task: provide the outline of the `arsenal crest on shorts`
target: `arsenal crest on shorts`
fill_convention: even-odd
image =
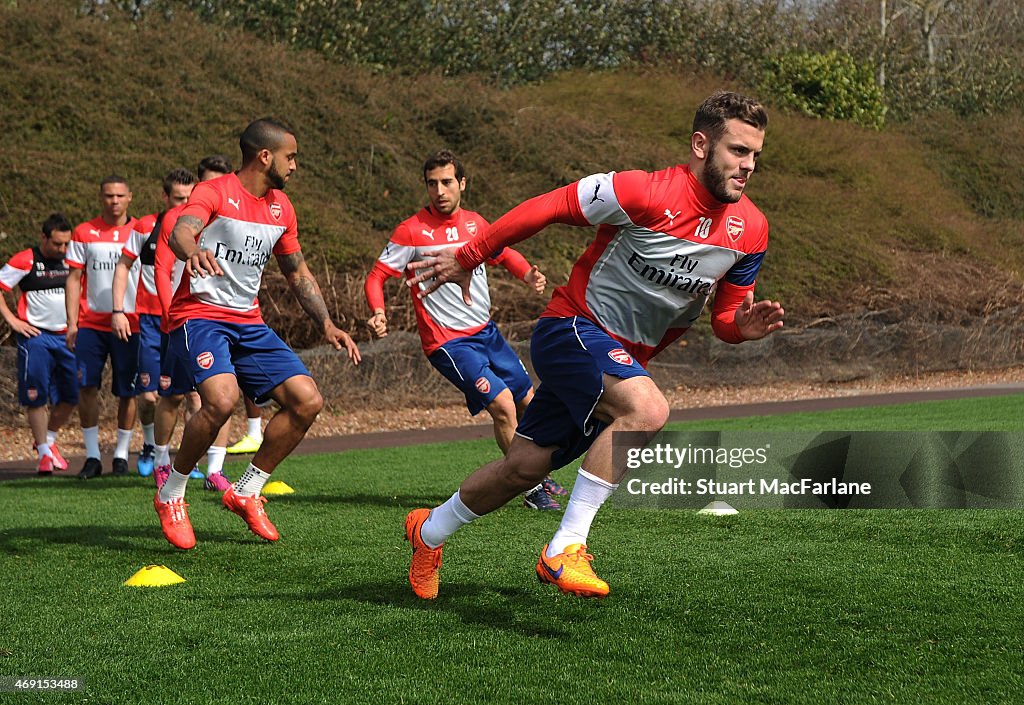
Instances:
[[[475,385],[476,389],[482,394],[488,394],[491,388],[489,380],[485,377],[481,377],[476,380]]]
[[[196,358],[196,364],[203,369],[209,369],[212,365],[214,361],[214,356],[212,352],[207,351],[199,354]]]
[[[633,359],[629,353],[622,348],[615,348],[607,353],[610,359],[617,363],[624,365],[632,365]]]

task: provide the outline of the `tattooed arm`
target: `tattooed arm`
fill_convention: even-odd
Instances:
[[[318,283],[306,264],[302,252],[298,251],[287,255],[276,255],[282,273],[303,309],[312,320],[323,330],[325,337],[337,350],[346,349],[350,360],[357,364],[362,360],[357,346],[348,333],[337,328],[332,321]]]
[[[220,276],[223,272],[211,251],[198,248],[197,237],[205,225],[200,219],[194,216],[180,216],[177,221],[168,242],[176,257],[186,263],[185,272],[191,277],[205,277],[209,275]]]

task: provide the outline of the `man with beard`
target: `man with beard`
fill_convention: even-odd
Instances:
[[[717,337],[730,344],[761,338],[783,327],[784,310],[778,302],[753,300],[754,281],[767,248],[768,226],[764,215],[742,194],[763,147],[768,114],[753,98],[722,91],[707,98],[695,112],[688,163],[652,173],[637,171],[597,174],[527,201],[496,220],[488,234],[456,250],[426,252],[423,261],[409,264],[418,274],[408,282],[426,296],[446,282],[459,283],[469,304],[471,272],[490,254],[533,235],[552,223],[598,227],[596,238],[574,266],[568,284],[556,290],[531,339],[531,357],[541,383],[524,414],[506,457],[474,471],[448,501],[432,510],[414,509],[405,520],[406,536],[414,548],[408,578],[418,597],[436,598],[443,543],[462,526],[500,507],[549,473],[585,455],[558,531],[541,551],[535,568],[538,578],[566,593],[604,598],[610,586],[595,574],[587,547],[589,528],[599,508],[617,487],[627,469],[613,464],[612,441],[614,431],[635,432],[631,439],[646,444],[667,423],[669,403],[644,369],[649,360],[679,337],[695,322],[713,293],[712,327]]]
[[[299,443],[323,406],[323,399],[304,365],[295,353],[263,322],[257,297],[265,266],[272,253],[302,308],[319,327],[328,342],[358,364],[361,354],[350,336],[333,324],[317,283],[300,252],[294,208],[282,190],[296,168],[297,142],[293,132],[276,121],[264,118],[251,123],[241,134],[242,167],[238,172],[197,184],[178,218],[168,241],[176,257],[185,263],[185,271],[168,310],[170,343],[176,355],[189,367],[202,402],[199,410],[187,421],[172,470],[153,499],[165,538],[174,546],[187,550],[195,545],[195,537],[187,513],[184,494],[190,472],[232,412],[241,391],[259,404],[271,398],[281,407],[267,424],[263,443],[242,475],[222,496],[222,505],[243,518],[252,532],[268,541],[278,540],[278,532],[265,513],[261,490],[275,468]]]

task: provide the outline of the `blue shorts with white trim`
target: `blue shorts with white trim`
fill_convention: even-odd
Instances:
[[[588,319],[578,316],[561,318],[545,317],[538,320],[531,338],[531,361],[541,382],[515,433],[542,447],[555,447],[551,462],[551,470],[560,468],[585,454],[605,425],[591,416],[604,391],[603,375],[607,374],[622,379],[648,375],[647,371],[623,349],[622,344]]]

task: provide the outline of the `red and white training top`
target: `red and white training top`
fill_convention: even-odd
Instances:
[[[422,260],[425,252],[461,247],[487,230],[489,223],[477,213],[461,209],[448,216],[437,214],[428,206],[400,224],[395,230],[365,282],[364,292],[371,309],[384,309],[383,282],[389,277],[404,277],[411,280],[416,275],[407,269],[409,263]],[[448,341],[478,333],[490,320],[490,300],[486,268],[481,264],[475,267],[471,283],[472,307],[465,304],[458,284],[447,283],[423,300],[410,287],[422,347],[428,356]],[[517,251],[503,247],[496,257],[487,252],[486,263],[493,265],[502,265],[520,280],[530,271],[530,265]],[[420,291],[428,284],[420,283]]]
[[[696,321],[711,294],[716,293],[712,322],[716,335],[729,343],[743,340],[734,322],[735,311],[753,285],[767,248],[768,226],[765,216],[745,195],[735,204],[720,203],[702,186],[686,165],[681,165],[652,173],[638,171],[598,174],[522,203],[494,223],[487,237],[466,246],[455,254],[465,270],[477,266],[488,249],[514,244],[552,223],[599,226],[595,239],[573,267],[568,285],[557,288],[543,317],[583,316],[600,325],[643,365],[687,330]]]
[[[116,265],[137,221],[132,217],[123,225],[108,225],[99,216],[74,228],[65,259],[70,267],[82,270],[82,289],[77,327],[111,332],[111,312],[113,307],[112,282]],[[138,280],[136,276],[129,276],[124,299],[123,308],[133,333],[138,331],[138,315],[134,312]]]
[[[174,292],[179,287],[184,271],[185,263],[176,257],[170,247],[169,242],[170,235],[185,204],[179,204],[166,211],[160,222],[154,257],[154,284],[156,289],[161,318],[161,328],[164,333],[168,333],[170,320],[169,311]]]
[[[58,333],[66,331],[65,283],[69,272],[68,265],[63,257],[53,259],[45,258],[37,246],[16,253],[0,270],[0,290],[11,291],[16,285],[21,289],[17,304],[17,317],[42,330]]]
[[[206,225],[197,238],[198,246],[213,253],[225,274],[217,276],[183,278],[175,291],[168,314],[170,330],[180,327],[189,319],[198,318],[237,323],[263,323],[257,297],[265,266],[271,255],[287,255],[300,251],[295,212],[287,196],[281,190],[271,189],[262,197],[257,197],[245,190],[235,173],[197,184],[177,219],[193,215]]]
[[[137,220],[128,240],[121,252],[134,260],[130,274],[131,278],[138,280],[135,302],[135,312],[141,314],[162,315],[155,285],[154,268],[154,259],[156,247],[156,238],[155,227],[161,220],[164,213],[147,215]]]

